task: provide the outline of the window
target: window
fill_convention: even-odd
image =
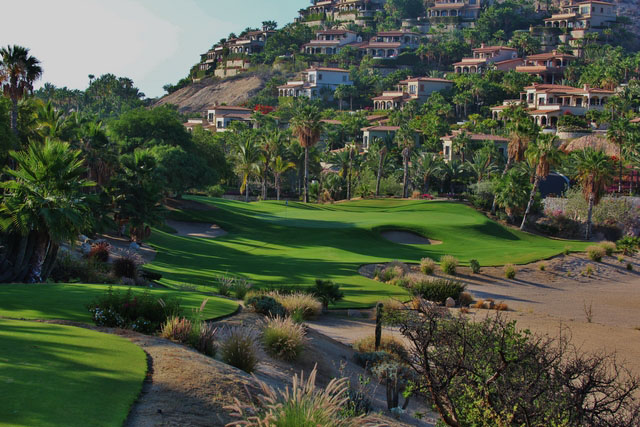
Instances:
[[[417,89],[416,85],[411,85],[410,84],[409,89],[410,94],[416,94],[416,87]]]
[[[208,116],[208,120],[209,122],[213,122],[214,120],[214,115],[213,113],[209,113]]]
[[[224,127],[223,125],[223,121],[221,120],[220,119],[217,123],[217,128],[220,129]]]
[[[445,147],[445,158],[450,158],[450,148],[447,144]]]
[[[318,81],[322,80],[323,79],[323,75],[320,73],[318,73]]]

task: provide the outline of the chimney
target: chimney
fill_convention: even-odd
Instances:
[[[583,90],[588,91],[590,90],[590,85],[588,84],[584,84],[583,86]]]
[[[482,45],[479,47],[484,48],[486,47],[486,45],[484,42],[480,44]]]

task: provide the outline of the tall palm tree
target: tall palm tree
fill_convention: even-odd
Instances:
[[[423,184],[423,191],[428,194],[429,188],[429,183],[430,179],[441,171],[442,163],[435,153],[425,152],[415,153],[412,162],[415,176],[421,180]]]
[[[277,154],[282,150],[287,141],[287,135],[283,132],[276,129],[262,134],[260,141],[260,146],[262,153],[261,178],[262,180],[262,198],[264,201],[267,197],[267,177],[272,164],[272,161]]]
[[[498,168],[496,164],[494,159],[491,154],[488,150],[480,149],[474,153],[472,162],[467,162],[467,168],[476,178],[477,182],[482,182],[485,178],[489,177],[496,172]]]
[[[252,138],[247,137],[247,135],[240,135],[240,137],[235,140],[234,153],[235,170],[241,179],[240,193],[245,193],[245,201],[249,203],[249,181],[253,176],[258,176],[260,172],[261,157],[261,152],[260,147],[256,141]]]
[[[507,122],[506,127],[509,134],[509,140],[507,150],[508,158],[502,176],[505,177],[514,162],[519,162],[524,160],[524,156],[528,143],[534,136],[538,134],[538,126],[532,122],[528,114],[524,108],[519,107],[510,108],[504,111],[504,117]],[[497,201],[494,195],[491,213],[495,215]]]
[[[292,118],[291,125],[293,133],[298,139],[300,144],[304,149],[305,154],[304,165],[304,203],[308,203],[309,199],[309,185],[308,181],[309,173],[309,149],[315,145],[319,140],[322,133],[323,125],[321,118],[320,110],[315,106],[307,104],[300,107]]]
[[[0,184],[4,194],[0,207],[0,230],[32,239],[33,251],[28,261],[27,280],[34,283],[46,280],[61,243],[70,240],[88,225],[89,210],[84,189],[94,184],[85,179],[86,169],[79,150],[72,150],[68,143],[47,139],[44,144],[32,141],[26,151],[9,153],[16,163],[16,169],[6,168],[4,172],[13,178]]]
[[[21,46],[16,45],[4,47],[0,49],[0,82],[2,85],[4,94],[11,99],[12,104],[11,117],[11,129],[17,136],[18,130],[17,126],[18,116],[18,102],[27,92],[33,92],[33,83],[42,76],[43,71],[40,65],[40,61],[29,54],[30,50]]]
[[[525,155],[530,163],[536,166],[535,177],[528,204],[524,214],[523,220],[520,229],[524,230],[527,218],[533,204],[534,200],[540,181],[548,176],[550,172],[550,168],[561,162],[561,153],[556,146],[557,140],[556,135],[543,133],[538,135],[538,138],[530,143],[525,153]]]
[[[625,118],[621,118],[613,121],[607,131],[607,139],[618,146],[619,152],[618,160],[619,166],[619,170],[618,193],[622,194],[623,174],[623,154],[625,143],[631,131],[631,125],[629,120]]]
[[[453,138],[453,150],[455,153],[460,155],[462,163],[466,162],[465,161],[465,156],[467,148],[471,142],[471,138],[469,136],[466,131],[463,131]]]
[[[589,205],[585,236],[587,240],[591,238],[593,207],[599,203],[602,195],[611,181],[613,176],[613,161],[602,151],[591,148],[587,148],[573,153],[573,160],[575,164],[576,174],[576,178],[582,187],[584,196]]]
[[[280,179],[281,181],[281,176],[289,170],[296,167],[293,162],[288,162],[281,157],[282,156],[277,156],[272,160],[271,167],[272,172],[273,170],[275,183],[277,198],[278,202],[280,199],[281,190],[281,186]]]
[[[403,163],[403,198],[408,198],[409,180],[409,163],[411,152],[415,145],[415,134],[413,130],[407,126],[401,126],[396,133],[395,138],[396,142],[402,151]]]
[[[375,197],[379,197],[380,193],[380,186],[383,170],[384,162],[389,150],[391,150],[393,142],[393,138],[391,134],[387,134],[384,138],[375,138],[373,145],[377,148],[378,158],[378,166],[376,180],[376,184]]]

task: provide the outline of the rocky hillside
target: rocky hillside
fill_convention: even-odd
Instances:
[[[224,80],[203,79],[202,81],[192,84],[160,99],[154,106],[160,106],[166,104],[176,105],[181,113],[187,113],[202,112],[214,104],[239,105],[256,95],[259,91],[265,87],[268,78],[260,75],[248,75],[245,77],[241,77]]]

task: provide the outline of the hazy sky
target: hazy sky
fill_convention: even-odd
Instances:
[[[186,76],[191,66],[199,61],[199,55],[207,51],[215,42],[233,32],[239,33],[247,27],[258,27],[264,20],[275,20],[281,25],[291,22],[299,9],[308,6],[309,0],[34,0],[2,3],[1,9],[4,17],[0,26],[0,45],[17,44],[31,48],[31,54],[41,60],[45,73],[37,88],[45,82],[76,89],[86,89],[89,74],[99,75],[109,73],[132,78],[138,87],[149,97],[163,95],[162,85],[173,83]]]

